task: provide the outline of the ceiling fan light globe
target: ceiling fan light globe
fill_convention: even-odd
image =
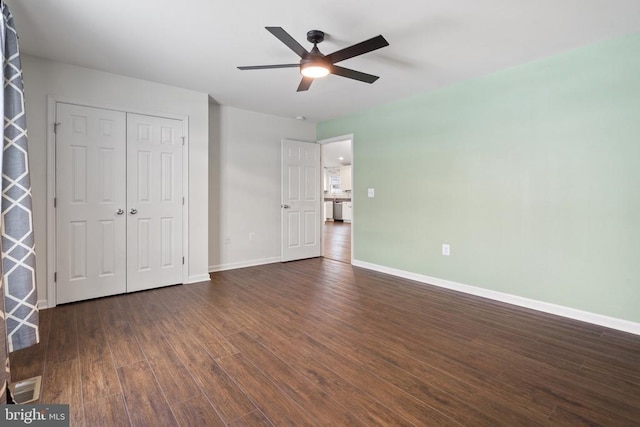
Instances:
[[[321,64],[306,64],[302,66],[300,72],[304,77],[315,78],[319,78],[327,76],[331,72],[325,65]]]

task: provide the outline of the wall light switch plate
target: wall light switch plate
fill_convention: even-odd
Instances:
[[[375,189],[373,188],[368,188],[368,193],[367,193],[369,198],[374,198],[375,196]]]
[[[446,256],[449,256],[450,254],[450,245],[448,244],[443,244],[442,247],[442,254]]]

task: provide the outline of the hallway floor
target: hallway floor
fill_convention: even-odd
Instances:
[[[323,232],[324,234],[324,257],[330,259],[351,264],[351,222],[333,221],[325,221]]]

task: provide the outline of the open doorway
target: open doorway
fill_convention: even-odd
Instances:
[[[352,181],[352,136],[345,136],[328,140],[320,141],[323,179],[323,257],[347,263],[352,262],[352,234],[353,212]]]

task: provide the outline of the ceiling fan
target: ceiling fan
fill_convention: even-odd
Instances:
[[[335,65],[341,61],[373,51],[390,45],[381,34],[377,36],[327,55],[322,54],[316,45],[324,40],[324,32],[317,30],[312,30],[307,33],[307,40],[315,45],[309,52],[281,27],[264,27],[301,58],[300,63],[252,66],[238,66],[239,70],[249,70],[299,67],[302,78],[297,90],[298,92],[308,90],[314,79],[332,74],[368,83],[374,82],[380,77]]]

